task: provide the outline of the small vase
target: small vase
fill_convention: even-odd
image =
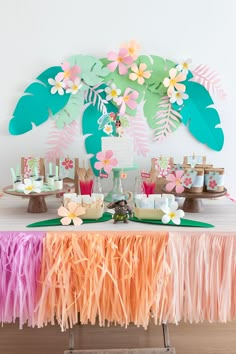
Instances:
[[[102,189],[101,178],[100,176],[95,176],[93,180],[92,192],[97,194],[101,194],[103,193]]]

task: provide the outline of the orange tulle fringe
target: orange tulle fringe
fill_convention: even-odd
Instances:
[[[170,278],[170,269],[165,260],[168,240],[168,232],[73,232],[49,232],[43,241],[43,252],[42,265],[38,293],[38,304],[36,309],[37,325],[40,327],[48,323],[59,323],[63,331],[79,322],[83,324],[99,322],[100,326],[116,323],[126,327],[131,322],[139,326],[147,327],[152,316],[156,324],[161,317],[162,319],[164,310],[168,305],[170,292],[166,292]]]

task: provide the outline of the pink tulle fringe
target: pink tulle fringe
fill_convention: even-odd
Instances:
[[[42,240],[45,233],[41,232],[0,232],[0,322],[5,323],[15,322],[18,317],[20,329],[25,322],[30,326],[34,326],[34,313],[36,302],[37,283],[41,266],[42,252]]]
[[[167,261],[169,270],[169,277],[164,290],[165,296],[163,296],[163,315],[162,320],[177,323],[181,320],[192,322],[200,322],[204,321],[215,322],[219,321],[224,322],[235,319],[236,315],[236,235],[228,233],[191,233],[175,232],[169,234],[169,238],[167,252]]]

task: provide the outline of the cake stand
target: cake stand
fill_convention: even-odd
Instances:
[[[20,197],[29,199],[28,205],[27,212],[32,213],[43,213],[48,211],[45,199],[46,196],[58,194],[63,192],[63,190],[53,190],[36,193],[25,194],[22,192],[18,192],[14,190],[12,185],[9,185],[3,188],[3,192],[7,194]]]
[[[227,189],[223,189],[225,190],[221,192],[203,192],[199,193],[185,192],[179,194],[175,192],[171,191],[171,192],[166,191],[165,186],[162,189],[163,193],[169,194],[173,194],[175,196],[179,198],[185,198],[182,208],[183,211],[193,213],[197,213],[203,211],[203,206],[202,199],[208,199],[217,198],[223,196],[227,193]]]

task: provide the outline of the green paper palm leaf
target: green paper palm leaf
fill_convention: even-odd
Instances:
[[[49,77],[54,79],[57,74],[62,71],[61,66],[55,66],[49,68],[39,75],[36,79],[37,81],[28,86],[23,95],[18,102],[14,111],[13,117],[10,121],[9,126],[9,132],[13,135],[20,135],[32,130],[33,126],[34,125],[38,126],[45,122],[49,118],[50,114],[54,115],[62,109],[67,103],[70,97],[70,94],[65,94],[61,96],[57,93],[55,94],[51,94],[50,90],[52,86],[48,82]]]

